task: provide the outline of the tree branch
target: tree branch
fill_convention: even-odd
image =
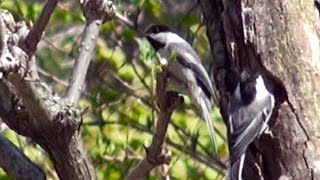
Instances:
[[[41,13],[39,18],[30,31],[27,36],[24,43],[25,47],[23,49],[26,53],[27,51],[29,58],[35,52],[37,45],[41,39],[44,31],[55,8],[58,2],[58,0],[48,0]]]
[[[31,138],[41,146],[50,156],[60,179],[95,179],[95,174],[94,169],[84,149],[82,140],[79,131],[82,120],[80,111],[74,107],[69,105],[70,101],[65,101],[61,98],[48,86],[39,79],[37,72],[34,56],[27,56],[34,53],[23,46],[20,49],[19,42],[25,41],[25,35],[29,28],[23,23],[15,23],[11,14],[5,11],[0,11],[1,41],[0,74],[5,74],[7,78],[1,81],[1,89],[8,93],[0,93],[0,99],[5,99],[5,101],[0,101],[2,113],[8,115],[7,125],[20,134],[26,135]],[[111,1],[108,1],[107,5],[101,3],[105,2],[98,0],[94,1],[86,1],[85,14],[88,15],[93,14],[93,20],[100,13],[103,21],[111,17],[103,15],[106,8],[114,8]],[[39,38],[43,31],[48,18],[47,14],[39,20],[40,30],[33,30],[36,32],[29,34],[30,37]],[[7,62],[18,62],[20,68],[16,68],[15,64]],[[73,100],[73,104],[78,100],[79,96]],[[37,43],[30,47],[34,48]],[[109,9],[108,12],[113,12]]]
[[[156,96],[157,102],[160,109],[160,112],[153,138],[152,144],[146,149],[146,156],[129,174],[126,178],[128,180],[141,179],[147,176],[152,169],[159,165],[164,164],[168,164],[170,160],[171,156],[168,156],[167,151],[164,147],[163,142],[164,144],[165,137],[170,119],[173,112],[179,105],[183,103],[183,98],[178,95],[177,93],[173,92],[167,92],[166,89],[167,74],[165,70],[162,73],[157,75]]]
[[[45,179],[45,175],[43,171],[27,157],[12,143],[0,134],[0,165],[7,174],[15,179],[33,179],[38,180]]]
[[[112,17],[115,13],[115,8],[111,1],[106,1],[106,3],[98,4],[96,3],[102,3],[98,0],[94,1],[83,0],[81,4],[85,14],[87,21],[82,35],[82,39],[80,45],[80,51],[75,61],[75,66],[73,70],[72,77],[70,82],[70,86],[67,93],[67,100],[69,104],[73,104],[77,103],[77,102],[80,97],[81,92],[84,88],[84,82],[91,59],[94,53],[95,48],[97,39],[99,34],[100,28],[104,20]],[[99,7],[98,9],[95,7]]]

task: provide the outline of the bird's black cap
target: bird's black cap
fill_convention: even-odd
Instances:
[[[247,105],[251,103],[254,99],[256,95],[257,91],[256,86],[256,80],[259,76],[261,74],[254,70],[248,71],[249,70],[244,70],[241,74],[240,91],[241,97],[243,102]]]
[[[166,25],[153,25],[148,28],[147,29],[144,34],[146,35],[150,34],[154,34],[164,32],[170,32],[172,31],[170,27]]]
[[[151,36],[150,38],[150,34],[155,34],[165,32],[171,32],[171,28],[169,26],[165,25],[154,25],[150,26],[145,32],[144,35],[153,47],[155,50],[156,51],[157,51],[162,48],[166,46],[165,45],[164,43],[152,38]]]

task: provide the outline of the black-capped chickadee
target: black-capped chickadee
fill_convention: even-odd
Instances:
[[[230,155],[230,165],[228,173],[229,180],[242,180],[242,172],[247,149],[250,144],[263,133],[269,132],[269,126],[268,124],[275,105],[275,97],[268,90],[263,76],[257,72],[242,71],[241,75],[235,76],[233,80],[236,80],[235,84],[232,88],[227,110],[228,122],[226,122],[228,131],[228,140]]]
[[[165,58],[167,62],[161,61],[165,64],[169,74],[169,82],[174,85],[179,92],[187,94],[200,112],[202,117],[205,121],[208,127],[210,136],[215,148],[217,148],[216,146],[215,133],[212,121],[211,114],[211,110],[213,107],[213,88],[207,72],[201,63],[201,59],[194,50],[189,43],[177,34],[172,31],[168,26],[164,25],[154,25],[149,28],[145,31],[145,36],[156,52],[158,52],[161,56]]]

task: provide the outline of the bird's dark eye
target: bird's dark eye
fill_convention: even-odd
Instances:
[[[229,68],[225,76],[225,84],[228,92],[233,93],[235,91],[236,87],[240,81],[240,74],[235,70],[237,69]]]

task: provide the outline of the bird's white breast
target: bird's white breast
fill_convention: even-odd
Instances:
[[[256,100],[260,100],[264,99],[268,96],[270,95],[270,94],[267,89],[264,83],[262,76],[260,74],[256,80]]]

